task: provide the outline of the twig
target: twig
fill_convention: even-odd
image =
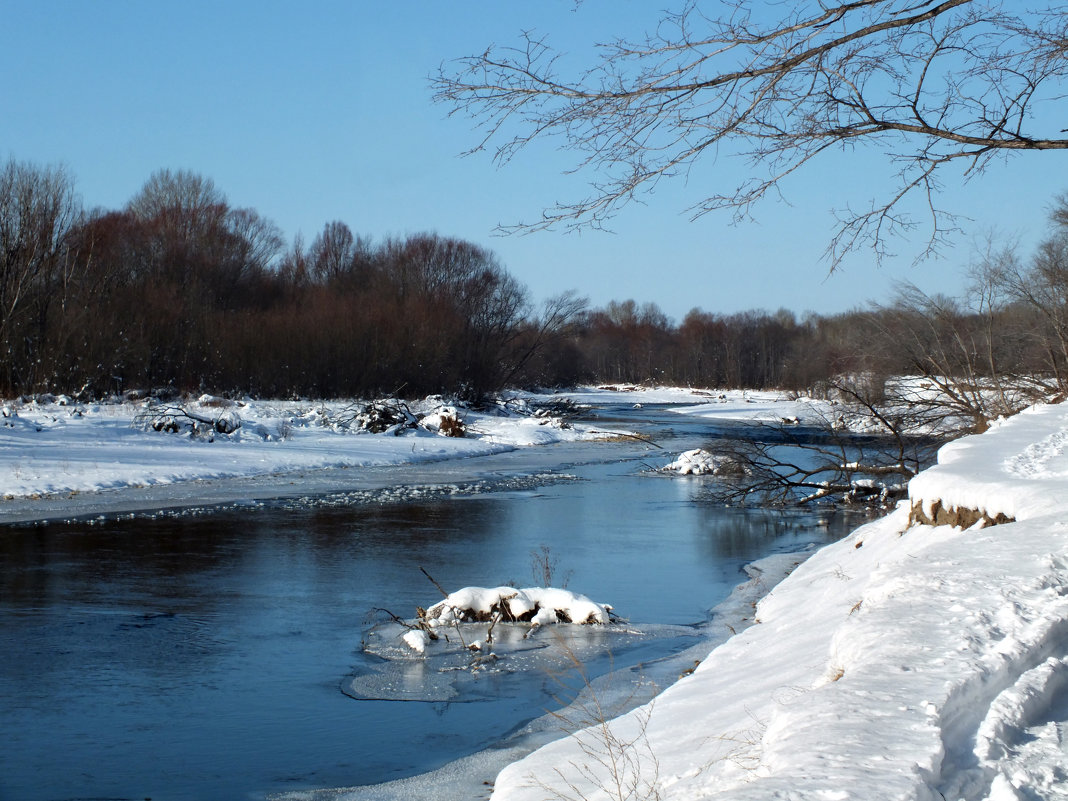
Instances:
[[[437,581],[420,565],[419,569],[431,582],[439,591],[447,601],[449,595]],[[463,637],[459,627],[459,620],[454,625],[457,635],[462,645],[465,649],[468,647]]]
[[[396,623],[410,629],[416,629],[418,627],[411,624],[387,609],[379,607],[373,607],[372,611],[386,614]]]
[[[446,600],[449,596],[449,593],[445,591],[439,583],[421,566],[419,568],[422,573],[430,580],[439,591]]]

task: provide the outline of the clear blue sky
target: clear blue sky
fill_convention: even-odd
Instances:
[[[0,50],[0,157],[68,166],[87,206],[122,207],[155,169],[186,168],[212,178],[234,206],[253,206],[292,237],[300,231],[309,242],[326,222],[339,218],[370,239],[428,230],[488,245],[537,300],[574,288],[600,306],[613,298],[655,302],[677,321],[693,306],[720,313],[759,308],[834,313],[886,296],[887,288],[902,276],[930,292],[958,292],[973,239],[994,228],[1031,246],[1042,235],[1051,198],[1068,187],[1063,153],[1024,155],[969,184],[949,187],[944,203],[972,219],[954,252],[913,268],[910,243],[902,243],[901,258],[879,269],[862,253],[831,277],[821,256],[833,226],[829,209],[873,196],[884,160],[845,153],[804,172],[786,186],[788,203],[769,200],[757,208],[758,223],[733,226],[725,214],[689,222],[684,208],[702,196],[702,182],[720,179],[736,183],[741,165],[727,161],[703,167],[687,184],[663,184],[646,204],[630,206],[614,223],[615,233],[494,235],[496,225],[534,218],[544,206],[585,195],[584,181],[561,173],[570,163],[549,147],[537,147],[499,170],[485,156],[459,157],[476,139],[469,122],[432,103],[428,77],[444,61],[482,51],[490,43],[511,44],[524,29],[542,32],[581,63],[593,57],[592,43],[652,28],[662,3],[627,0],[540,0],[536,2],[247,2],[67,2],[0,0],[3,35]]]

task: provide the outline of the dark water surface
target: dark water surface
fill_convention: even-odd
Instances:
[[[742,565],[773,552],[795,550],[843,535],[850,521],[711,507],[696,500],[700,482],[640,474],[646,464],[663,462],[707,433],[708,424],[648,411],[639,423],[653,424],[668,449],[618,459],[611,455],[567,471],[570,477],[541,487],[417,501],[347,506],[293,505],[225,509],[211,514],[162,516],[0,529],[0,798],[6,801],[89,798],[161,799],[262,798],[266,792],[380,782],[421,772],[487,746],[544,710],[552,688],[549,676],[529,676],[529,691],[489,703],[356,701],[342,691],[365,659],[359,649],[370,608],[384,607],[407,617],[440,597],[418,568],[424,567],[445,587],[542,584],[532,572],[531,551],[547,545],[571,589],[608,603],[637,623],[697,624],[742,578]]]

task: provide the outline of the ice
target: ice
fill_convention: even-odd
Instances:
[[[545,704],[553,710],[524,724],[502,743],[423,775],[376,785],[288,793],[271,798],[300,801],[462,801],[481,797],[501,769],[544,745],[572,732],[593,703],[614,716],[647,702],[691,670],[716,645],[753,624],[753,609],[757,600],[812,554],[806,553],[775,554],[746,566],[747,580],[736,587],[730,597],[710,611],[708,623],[692,627],[629,624],[619,632],[623,643],[646,643],[660,656],[635,662],[621,653],[612,654],[605,674],[589,677],[569,705]],[[427,663],[414,657],[410,650],[397,647],[395,638],[407,629],[398,625],[388,634],[385,626],[379,643],[368,646],[379,653],[385,646],[394,658],[383,658],[371,669],[351,679],[348,690],[357,697],[372,698],[392,679],[392,695],[399,700],[428,700],[433,696],[454,703],[463,699],[462,690],[482,690],[476,682],[499,680],[503,673],[464,675],[462,671],[427,671]],[[547,679],[558,688],[557,678],[574,681],[574,665],[560,653],[543,649],[522,656],[513,667],[523,665],[525,669],[503,674],[512,678],[515,691],[529,691],[530,684]],[[538,631],[537,636],[545,640],[570,630],[582,638],[599,638],[612,632],[613,626],[563,626]],[[674,641],[684,647],[666,655],[663,646]],[[419,699],[419,688],[435,687]],[[579,648],[590,657],[597,650]],[[467,700],[481,700],[474,691]],[[552,672],[563,663],[565,672]],[[486,688],[500,690],[486,682]]]
[[[394,622],[374,626],[365,636],[360,668],[346,684],[345,692],[356,699],[435,702],[464,702],[491,701],[530,693],[530,685],[570,676],[578,666],[625,664],[629,654],[639,652],[663,655],[700,640],[708,641],[704,630],[691,626],[614,624],[592,626],[564,624],[531,628],[529,623],[495,623],[491,643],[487,643],[490,623],[468,623],[436,629],[438,640],[425,639],[422,652],[411,645],[412,635],[425,635]]]
[[[565,427],[552,425],[542,418],[465,411],[466,437],[447,437],[422,429],[406,431],[403,436],[362,434],[326,423],[346,402],[324,403],[234,400],[220,413],[217,399],[208,397],[187,405],[191,413],[213,419],[223,415],[242,424],[232,434],[211,440],[153,430],[137,423],[146,408],[140,403],[62,404],[55,402],[6,403],[0,416],[6,433],[0,459],[0,496],[9,501],[61,496],[70,507],[78,495],[108,490],[188,484],[195,481],[230,479],[264,479],[290,473],[434,462],[503,453],[529,446],[592,440],[604,436],[583,426]]]
[[[796,798],[1006,799],[1065,798],[1068,648],[1068,404],[1036,407],[942,448],[937,465],[911,480],[909,503],[814,554],[755,606],[751,596],[733,598],[737,618],[714,617],[708,627],[688,634],[638,626],[543,626],[528,638],[529,626],[499,626],[491,649],[414,652],[402,627],[374,632],[347,687],[354,697],[470,701],[526,691],[532,682],[572,671],[576,662],[599,665],[619,682],[613,687],[594,678],[580,696],[596,693],[613,713],[642,691],[671,684],[648,705],[602,723],[622,741],[641,741],[657,771],[640,777],[666,799],[716,798],[744,801]],[[283,440],[269,442],[253,435],[210,445],[135,431],[115,408],[46,404],[5,411],[5,447],[0,459],[0,490],[12,496],[4,512],[36,493],[67,493],[223,476],[254,477],[274,493],[293,471],[315,468],[320,486],[352,488],[353,478],[323,480],[323,468],[362,465],[374,481],[354,488],[362,493],[391,485],[373,466],[510,452],[523,444],[559,442],[572,434],[531,420],[517,425],[488,418],[476,425],[476,438],[343,436],[302,423]],[[561,739],[557,723],[542,719],[499,748],[417,780],[382,787],[299,794],[292,798],[472,798],[482,782],[493,781],[496,801],[524,801],[553,795],[538,784],[560,780],[561,791],[593,799],[608,779],[574,737]],[[753,394],[695,397],[688,413],[725,419],[805,417],[804,404]],[[909,507],[978,510],[999,524],[973,529],[911,524]],[[640,674],[610,669],[613,658],[637,655],[662,633],[694,647],[644,665]],[[656,395],[629,388],[624,392],[591,390],[575,398],[618,403],[661,402]],[[244,411],[241,416],[272,430],[280,421]],[[464,642],[486,642],[489,624],[481,624]],[[754,573],[752,587],[775,584],[772,574]],[[36,514],[54,501],[34,499],[25,514]],[[124,507],[106,501],[80,509],[116,511]],[[664,402],[681,402],[687,391],[663,391]],[[196,485],[197,503],[207,503],[211,485]],[[695,671],[671,685],[674,677],[698,660]],[[229,499],[264,496],[245,490]],[[148,509],[147,493],[131,502]]]

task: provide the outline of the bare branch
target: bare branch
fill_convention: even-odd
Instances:
[[[540,219],[511,226],[504,230],[601,227],[624,205],[653,190],[662,179],[688,175],[695,164],[725,155],[742,155],[754,166],[753,175],[734,189],[722,187],[714,171],[704,197],[690,208],[694,216],[724,208],[743,218],[771,190],[779,191],[785,178],[831,150],[871,147],[900,165],[897,189],[862,212],[842,211],[827,255],[833,268],[849,251],[871,245],[879,257],[889,254],[888,241],[925,226],[930,231],[924,255],[931,255],[955,230],[953,218],[937,205],[938,173],[961,163],[964,179],[981,173],[993,154],[1068,149],[1065,131],[1043,131],[1039,109],[1059,100],[1058,90],[1068,72],[1068,16],[1062,6],[1042,8],[982,0],[866,0],[754,5],[735,0],[716,18],[703,15],[695,1],[663,17],[655,32],[639,43],[619,41],[599,46],[599,60],[579,76],[561,78],[559,57],[545,40],[526,33],[517,47],[491,50],[444,65],[433,80],[436,99],[473,120],[483,135],[471,152],[489,149],[501,164],[536,140],[549,140],[575,155],[572,171],[590,175],[588,196],[544,210]],[[911,197],[921,198],[926,222],[910,216]]]

